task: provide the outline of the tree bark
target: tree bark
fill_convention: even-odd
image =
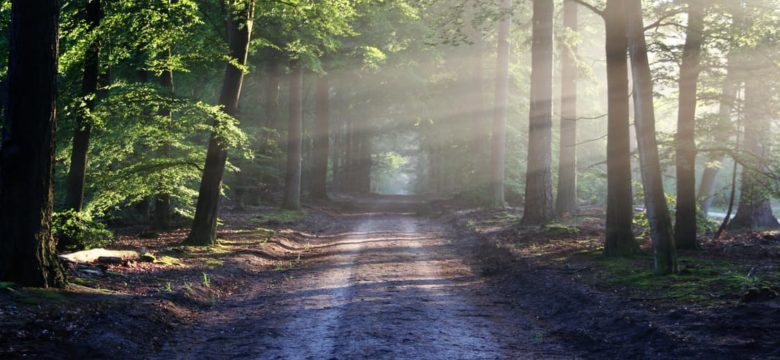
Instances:
[[[274,129],[280,129],[278,110],[279,98],[279,89],[281,81],[281,67],[275,59],[266,65],[265,94],[265,104],[264,108],[265,118],[265,126]]]
[[[329,79],[327,75],[322,75],[317,80],[317,95],[316,126],[314,138],[314,144],[313,165],[310,193],[312,198],[321,199],[327,199],[327,193],[328,163],[329,158],[330,138],[330,90]]]
[[[608,87],[608,126],[607,149],[607,206],[605,244],[605,256],[614,257],[635,255],[640,249],[632,231],[633,215],[631,161],[631,144],[629,114],[629,94],[628,71],[625,7],[622,0],[609,0],[604,13],[606,36],[606,60]]]
[[[70,210],[81,211],[83,207],[87,166],[87,161],[92,124],[90,119],[86,118],[85,113],[77,117],[73,137],[70,164],[67,180],[65,202],[65,208]],[[100,43],[97,38],[88,48],[85,56],[82,83],[82,96],[86,105],[85,110],[90,113],[94,111],[95,107],[98,84],[99,70]],[[101,19],[101,0],[89,0],[86,5],[86,21],[91,33],[99,26]],[[67,238],[57,245],[61,248],[70,244]]]
[[[216,134],[212,134],[209,142],[206,161],[201,182],[192,229],[185,243],[189,245],[209,246],[216,243],[216,232],[218,213],[222,182],[227,158],[227,149]],[[246,64],[253,22],[254,8],[254,1],[248,1],[247,6],[238,13],[233,12],[234,0],[226,1],[227,17],[226,25],[231,58],[235,60],[242,66]],[[226,67],[219,103],[223,106],[226,113],[233,116],[238,116],[238,107],[244,74],[242,69],[229,63]]]
[[[745,118],[744,151],[748,156],[748,163],[743,168],[741,177],[740,198],[735,216],[730,224],[730,228],[741,228],[755,230],[779,227],[778,220],[773,214],[770,201],[769,188],[766,177],[761,173],[765,171],[769,153],[769,147],[771,132],[771,111],[768,106],[771,102],[771,95],[766,89],[760,73],[751,73],[745,83]]]
[[[552,188],[552,111],[553,33],[554,2],[550,0],[533,0],[533,21],[532,58],[529,134],[524,214],[522,221],[522,225],[543,225],[555,218]]]
[[[575,57],[577,49],[576,45],[561,46],[561,98],[560,141],[558,175],[558,183],[556,203],[556,212],[563,217],[576,215],[577,201],[577,165],[576,152],[577,130],[577,84],[578,72]],[[569,32],[576,32],[578,27],[578,4],[572,0],[564,1],[563,27]]]
[[[660,274],[668,274],[677,272],[677,255],[670,215],[663,187],[661,170],[656,137],[652,77],[647,52],[641,5],[641,0],[628,0],[626,4],[627,29],[633,82],[633,93],[636,131],[647,216],[651,231],[655,261],[655,271]]]
[[[169,229],[171,226],[171,220],[172,208],[171,201],[172,197],[170,193],[162,193],[155,196],[154,217],[153,226],[157,229]],[[173,74],[172,70],[166,70],[161,73],[159,81],[162,87],[172,95],[174,91]],[[165,144],[162,149],[162,155],[166,157],[170,157],[171,148],[170,144]],[[163,108],[160,115],[169,118],[171,117],[171,110],[167,108]],[[167,55],[171,55],[170,50]]]
[[[679,80],[679,100],[678,119],[676,139],[676,160],[677,206],[675,214],[675,225],[674,232],[677,249],[697,249],[696,202],[696,157],[695,128],[697,97],[697,85],[700,68],[700,57],[703,32],[703,24],[704,10],[702,0],[689,0],[688,5],[688,23]]]
[[[55,241],[51,232],[51,221],[53,202],[53,190],[52,179],[55,147],[58,39],[58,31],[60,2],[55,0],[12,0],[8,78],[9,96],[7,106],[0,153],[0,246],[0,279],[14,282],[20,285],[40,287],[63,286],[66,281],[55,251]]]
[[[505,13],[499,27],[497,51],[496,85],[495,96],[495,109],[492,129],[491,148],[491,169],[490,186],[491,190],[490,205],[495,208],[503,208],[505,204],[504,179],[505,175],[506,141],[506,127],[508,112],[509,70],[510,57],[509,36],[511,25],[513,0],[502,0],[501,8]]]
[[[713,144],[727,144],[734,131],[734,125],[732,121],[732,114],[740,86],[734,56],[729,56],[726,77],[723,82],[719,105],[718,123],[713,135]],[[716,190],[715,185],[721,166],[706,166],[703,172],[699,188],[698,198],[702,210],[705,214],[709,213]],[[721,164],[725,156],[724,152],[713,152],[708,156],[707,163]]]
[[[287,146],[287,156],[284,198],[282,208],[289,210],[299,210],[301,207],[300,203],[301,187],[302,159],[303,93],[303,66],[300,61],[296,61],[291,65],[292,73],[289,77],[290,81],[289,92],[289,116]]]

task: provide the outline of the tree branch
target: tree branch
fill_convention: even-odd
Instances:
[[[583,0],[569,0],[581,5],[581,6],[585,7],[590,10],[597,15],[598,15],[603,18],[605,17],[604,10],[599,9],[593,5]]]

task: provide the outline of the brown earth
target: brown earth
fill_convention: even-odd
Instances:
[[[163,261],[110,266],[101,273],[71,270],[75,285],[64,292],[21,289],[0,291],[0,358],[33,357],[37,358],[270,359],[402,359],[699,358],[780,358],[777,335],[780,307],[774,299],[718,308],[675,306],[599,282],[590,259],[565,264],[507,245],[506,238],[523,239],[514,227],[493,220],[499,213],[441,211],[414,199],[399,197],[341,198],[332,203],[311,205],[306,218],[294,223],[274,222],[258,225],[257,215],[271,210],[265,208],[227,214],[219,248],[182,249],[175,245],[187,234],[183,231],[167,233],[155,240],[142,240],[133,234],[119,239],[120,248],[146,247]],[[570,239],[587,247],[600,230],[581,226],[587,230]],[[539,247],[558,246],[555,239],[539,239]],[[435,219],[417,214],[446,214]]]

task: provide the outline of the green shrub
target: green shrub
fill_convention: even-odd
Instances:
[[[114,237],[113,233],[106,228],[104,224],[94,221],[90,215],[84,212],[78,212],[71,210],[63,212],[54,213],[52,221],[53,231],[60,239],[69,239],[69,245],[66,250],[75,250],[96,248],[103,247],[109,244],[113,241]]]

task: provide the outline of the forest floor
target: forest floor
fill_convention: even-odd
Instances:
[[[7,285],[0,288],[0,358],[149,358],[208,359],[229,358],[264,359],[439,358],[443,359],[564,358],[780,358],[780,306],[775,291],[780,288],[780,239],[774,233],[739,234],[719,243],[707,241],[700,252],[683,254],[681,274],[670,277],[653,276],[650,256],[613,260],[599,257],[602,229],[598,212],[541,229],[517,227],[518,211],[459,210],[444,203],[402,197],[338,198],[332,202],[310,204],[304,213],[279,212],[268,207],[226,212],[218,247],[188,249],[177,245],[187,234],[181,230],[151,236],[140,229],[126,229],[115,247],[122,249],[144,248],[155,256],[155,261],[69,269],[71,284],[67,290],[16,289]]]

